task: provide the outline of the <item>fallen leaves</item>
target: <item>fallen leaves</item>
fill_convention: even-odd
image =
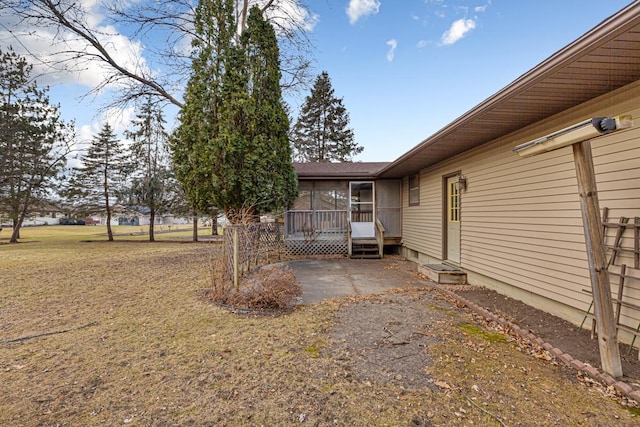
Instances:
[[[435,385],[442,389],[449,390],[451,389],[451,387],[448,383],[444,381],[437,380],[433,382]]]

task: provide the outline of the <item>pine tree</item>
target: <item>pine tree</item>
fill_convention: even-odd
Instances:
[[[277,42],[273,28],[263,18],[260,9],[254,6],[250,11],[247,23],[247,30],[243,33],[240,48],[235,48],[230,56],[223,81],[223,99],[219,126],[220,134],[213,147],[222,161],[217,163],[215,182],[218,193],[218,204],[225,208],[225,213],[232,222],[249,214],[256,215],[260,212],[271,211],[284,208],[290,204],[297,194],[297,182],[291,162],[291,155],[288,139],[288,119],[282,102]]]
[[[354,131],[348,127],[350,119],[347,111],[343,104],[343,99],[335,97],[328,73],[324,70],[316,79],[310,95],[306,97],[300,113],[292,132],[291,138],[294,151],[294,158],[299,161],[308,162],[329,162],[333,161],[344,162],[352,161],[352,157],[362,152],[364,148],[354,143]]]
[[[218,123],[222,92],[222,80],[224,73],[224,64],[227,55],[233,45],[236,31],[234,16],[233,0],[199,1],[195,13],[195,35],[192,44],[195,55],[192,65],[192,72],[186,88],[185,101],[179,116],[179,125],[170,138],[170,144],[176,176],[195,213],[205,213],[215,208],[216,201],[213,183],[213,163],[217,161],[211,150],[211,141],[218,136]],[[198,239],[194,231],[194,240]]]
[[[217,26],[220,37],[212,42],[228,41],[225,45],[215,44],[216,50],[207,44],[195,43],[201,54],[193,64],[193,74],[188,86],[185,107],[181,112],[180,125],[173,138],[174,158],[186,193],[201,210],[209,205],[221,208],[232,222],[252,214],[286,207],[297,194],[297,184],[287,141],[288,121],[282,103],[277,42],[273,28],[263,18],[259,8],[251,8],[246,27],[239,40],[235,31],[237,27],[233,15],[232,2],[226,1],[224,10],[218,10],[227,20],[210,20],[197,28],[199,34],[211,34],[211,26]],[[206,8],[201,1],[199,10],[203,16],[195,19],[202,22],[214,6],[211,1]],[[225,22],[228,26],[225,30],[218,27]],[[216,79],[210,77],[211,73],[219,73]],[[209,56],[215,53],[215,61]]]
[[[98,135],[94,136],[85,155],[81,157],[82,165],[74,170],[67,193],[68,198],[75,204],[76,209],[91,214],[100,213],[105,214],[109,241],[114,241],[111,225],[112,212],[115,201],[115,195],[118,191],[122,191],[122,181],[123,171],[127,167],[125,151],[110,125],[105,123]]]
[[[67,125],[60,118],[58,107],[51,105],[47,94],[48,88],[39,88],[36,81],[29,79],[32,67],[10,47],[6,52],[0,51],[0,212],[6,212],[13,222],[13,231],[9,242],[17,242],[24,217],[33,204],[46,197],[63,168],[66,155],[69,151],[69,145],[74,136],[72,130],[72,124]]]
[[[131,203],[148,208],[150,217],[149,234],[149,241],[154,241],[154,227],[156,214],[168,209],[172,201],[173,181],[173,175],[170,165],[168,146],[168,134],[165,129],[165,120],[161,110],[152,103],[148,97],[146,101],[141,107],[132,123],[133,130],[126,132],[126,136],[132,139],[129,175]]]

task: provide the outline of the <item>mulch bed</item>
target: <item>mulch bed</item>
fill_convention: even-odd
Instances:
[[[562,319],[532,307],[520,301],[507,297],[496,292],[485,288],[464,286],[457,289],[451,288],[451,290],[463,298],[480,306],[498,315],[541,338],[545,341],[569,354],[574,358],[600,369],[601,367],[598,343],[596,339],[591,339],[590,330],[582,329]],[[621,362],[624,376],[623,380],[636,388],[640,388],[640,363],[637,349],[629,350],[629,345],[620,344]]]

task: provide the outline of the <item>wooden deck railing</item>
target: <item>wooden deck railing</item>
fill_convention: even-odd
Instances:
[[[305,210],[303,211],[289,211],[285,212],[285,237],[313,237],[320,234],[337,233],[345,233],[347,229],[347,211],[311,210]]]

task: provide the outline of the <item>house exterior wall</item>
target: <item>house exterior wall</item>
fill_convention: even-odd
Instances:
[[[443,176],[458,171],[467,178],[467,189],[461,193],[461,256],[460,267],[467,270],[470,284],[482,284],[573,322],[579,325],[592,298],[581,290],[590,288],[585,241],[572,151],[570,147],[524,159],[519,157],[511,151],[517,145],[591,117],[631,114],[636,120],[636,127],[601,137],[592,142],[592,147],[601,207],[609,207],[609,218],[616,220],[622,216],[634,218],[640,214],[640,81],[545,120],[420,172],[420,206],[408,206],[408,177],[403,178],[403,243],[407,257],[422,263],[440,262],[442,258],[443,196]],[[624,300],[640,306],[640,280],[626,280]],[[622,323],[636,327],[640,321],[640,311],[622,309]],[[627,230],[622,246],[633,247],[633,230]],[[626,253],[615,262],[633,266],[632,254]],[[609,231],[606,241],[612,244],[614,231]],[[612,290],[617,291],[617,280],[612,278]],[[637,269],[629,273],[640,277]]]
[[[401,200],[402,186],[400,180],[390,179],[376,180],[376,215],[383,225],[385,229],[385,237],[399,238],[402,234]]]

